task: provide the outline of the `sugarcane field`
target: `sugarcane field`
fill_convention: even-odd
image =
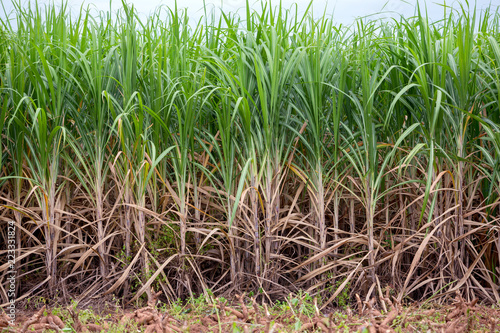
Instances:
[[[341,23],[317,2],[243,1],[237,11],[199,1],[194,17],[181,1],[164,1],[146,16],[126,0],[117,1],[120,10],[99,10],[88,3],[0,0],[0,297],[0,332],[143,332],[150,333],[193,332],[363,332],[500,332],[500,10],[493,1],[485,7],[471,1],[441,2],[438,14],[427,9],[431,1],[412,4],[412,15],[392,13],[390,17],[360,16],[348,24]]]

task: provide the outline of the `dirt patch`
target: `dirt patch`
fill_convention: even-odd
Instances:
[[[238,295],[233,302],[218,298],[212,305],[204,302],[163,306],[157,304],[156,299],[145,307],[130,311],[114,311],[105,316],[94,313],[88,310],[76,310],[72,308],[49,309],[45,307],[33,312],[28,316],[19,316],[16,328],[0,327],[0,332],[70,332],[110,332],[190,332],[194,333],[217,332],[353,332],[377,333],[382,332],[442,332],[447,333],[470,332],[499,332],[500,309],[478,304],[477,300],[467,301],[458,295],[452,305],[430,304],[416,304],[409,306],[403,306],[389,297],[382,298],[384,304],[371,300],[367,302],[358,301],[354,309],[332,309],[327,312],[320,312],[315,304],[311,304],[311,312],[307,313],[303,305],[279,306],[269,307],[265,304],[258,304],[254,298]]]

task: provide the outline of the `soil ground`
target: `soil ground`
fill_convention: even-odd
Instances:
[[[386,301],[386,311],[377,308],[373,302],[363,302],[363,311],[352,310],[348,306],[342,309],[332,308],[320,312],[315,302],[309,302],[303,299],[294,298],[270,307],[260,304],[247,297],[236,299],[231,302],[226,300],[217,300],[213,305],[200,298],[184,303],[179,302],[167,305],[161,302],[138,309],[123,309],[117,306],[94,308],[90,305],[85,309],[77,309],[74,305],[70,307],[48,307],[43,310],[20,310],[17,314],[16,327],[2,329],[0,318],[0,332],[22,332],[27,323],[32,322],[25,332],[38,328],[38,332],[55,332],[58,328],[48,329],[50,323],[57,324],[56,316],[61,319],[59,332],[88,332],[101,329],[105,332],[155,332],[163,322],[165,332],[267,332],[438,332],[452,333],[457,332],[500,332],[500,309],[496,306],[487,306],[465,301],[457,298],[454,304],[449,305],[431,304],[414,304],[410,306],[400,306]]]

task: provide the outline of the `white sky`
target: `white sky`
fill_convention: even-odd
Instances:
[[[382,16],[395,16],[399,14],[410,16],[414,13],[418,0],[313,0],[313,10],[315,16],[321,16],[326,7],[326,13],[333,16],[336,22],[346,24],[352,23],[355,18],[379,13],[383,10]],[[175,0],[126,0],[129,4],[133,4],[141,16],[146,16],[159,6],[164,5],[171,7],[175,5]],[[244,16],[246,0],[204,0],[209,7],[221,7],[226,11],[239,11],[241,16]],[[178,8],[188,8],[188,14],[191,20],[197,21],[202,15],[203,0],[177,0]],[[110,0],[68,0],[71,9],[77,11],[82,4],[90,5],[98,10],[108,11],[110,7]],[[442,0],[420,0],[420,4],[427,6],[429,16],[434,19],[442,18],[443,14]],[[299,11],[304,11],[309,4],[309,0],[281,0],[284,8],[290,8],[293,4],[297,4]],[[469,0],[472,8],[475,3],[478,9],[482,9],[491,5],[498,6],[498,0]],[[111,0],[111,10],[116,11],[122,7],[122,0]],[[7,13],[13,10],[12,0],[0,0],[4,5]],[[250,0],[252,7],[256,9],[260,8],[260,1]],[[447,1],[446,3],[457,8],[460,1]],[[34,5],[35,1],[21,0],[24,5]],[[37,0],[40,5],[46,4],[54,0]],[[5,14],[0,7],[0,17],[5,19]],[[279,0],[274,0],[273,4],[279,4]],[[62,0],[55,0],[56,5]],[[466,3],[462,0],[461,3]]]

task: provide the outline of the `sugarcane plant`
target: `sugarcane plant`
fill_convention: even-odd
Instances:
[[[324,306],[343,303],[339,298],[378,297],[384,288],[395,289],[397,299],[446,298],[461,289],[466,297],[498,302],[500,162],[500,45],[500,14],[493,7],[481,11],[467,2],[443,9],[442,19],[434,23],[422,7],[415,7],[415,16],[385,19],[360,18],[345,27],[325,13],[318,17],[311,2],[304,12],[262,2],[256,11],[248,0],[240,14],[204,6],[201,19],[194,23],[180,6],[160,7],[145,19],[126,3],[115,13],[63,6],[25,7],[18,3],[0,19],[0,236],[10,219],[16,223],[18,290],[25,298],[46,288],[47,295],[68,299],[76,293],[91,297],[117,295],[127,303],[153,298],[152,289],[161,289],[169,301],[202,293],[208,301],[245,290],[270,303],[300,290],[321,298]],[[8,269],[0,247],[0,276]],[[8,301],[0,292],[0,305]]]

